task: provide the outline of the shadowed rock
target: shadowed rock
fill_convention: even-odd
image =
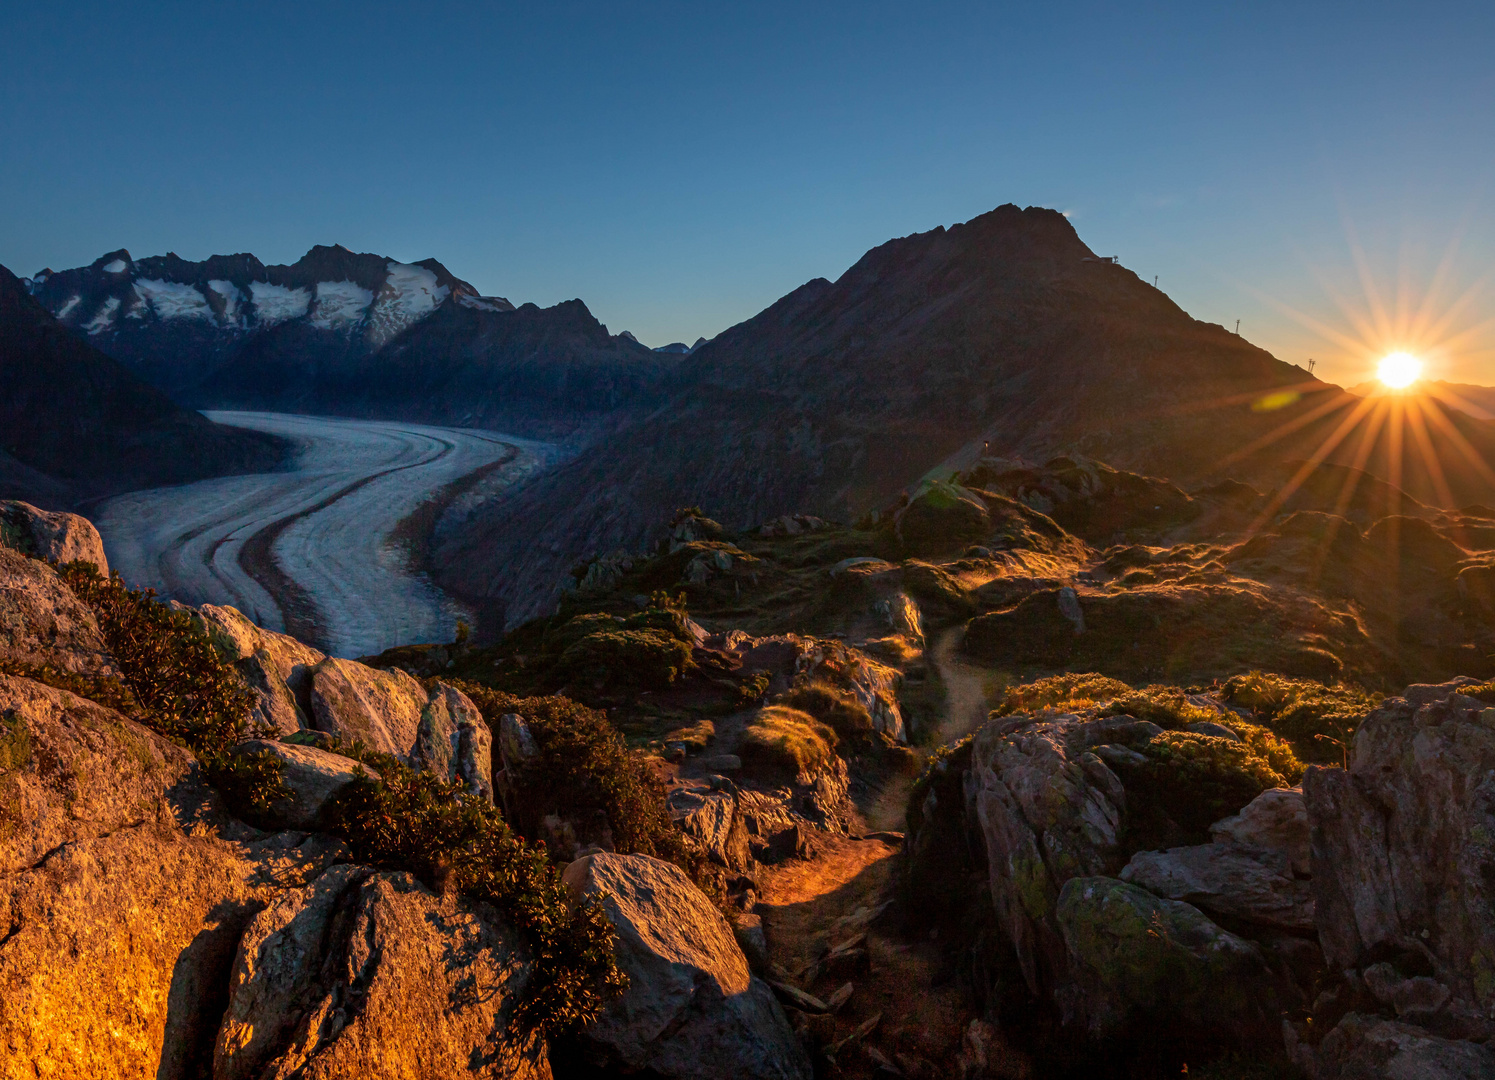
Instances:
[[[791,1078],[809,1080],[811,1064],[768,986],[754,977],[726,919],[677,867],[646,856],[599,853],[572,862],[563,873],[566,885],[578,895],[601,895],[604,910],[617,932],[617,961],[629,978],[629,989],[582,1036],[598,1058],[629,1071],[646,1069],[662,1077],[716,1080],[726,1076],[748,1080]]]

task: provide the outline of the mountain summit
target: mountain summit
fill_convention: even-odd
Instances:
[[[1272,488],[1321,448],[1330,461],[1351,457],[1359,440],[1334,442],[1334,432],[1359,400],[1216,325],[1197,321],[1139,276],[1086,247],[1066,217],[1052,210],[1007,205],[962,224],[893,240],[871,250],[835,282],[816,278],[692,352],[669,379],[670,402],[501,505],[479,513],[441,555],[450,587],[502,607],[516,620],[548,608],[563,571],[585,556],[638,547],[676,506],[694,504],[731,527],[803,511],[846,521],[889,503],[919,479],[994,455],[1044,460],[1061,452],[1085,455],[1190,485],[1229,475]],[[1465,466],[1444,462],[1444,472],[1460,500],[1486,500],[1491,486]],[[1419,498],[1435,502],[1437,478],[1431,469],[1408,466],[1397,482]],[[1495,451],[1489,426],[1451,412],[1450,422],[1470,444]],[[1382,478],[1390,475],[1384,426],[1361,466]]]

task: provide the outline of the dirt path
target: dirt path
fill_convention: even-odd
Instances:
[[[814,857],[808,861],[790,860],[759,872],[760,906],[771,959],[788,981],[826,1001],[849,982],[852,995],[834,1016],[816,1020],[812,1033],[818,1044],[834,1046],[875,1017],[881,1017],[865,1041],[848,1044],[836,1055],[837,1076],[871,1078],[878,1065],[875,1053],[901,1065],[905,1075],[945,1075],[969,1017],[962,995],[935,942],[926,937],[909,938],[900,932],[902,921],[896,905],[888,906],[896,894],[901,848],[880,840],[859,840],[818,833],[813,837]],[[826,959],[830,949],[855,943],[842,957]]]

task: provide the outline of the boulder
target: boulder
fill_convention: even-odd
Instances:
[[[1096,1036],[1142,1030],[1170,1030],[1191,1038],[1226,1037],[1245,1041],[1274,1037],[1280,1022],[1275,979],[1257,945],[1222,929],[1190,904],[1160,898],[1134,885],[1106,877],[1071,878],[1062,888],[1055,915],[1068,953],[1078,992],[1060,1002]]]
[[[916,552],[930,552],[946,548],[960,547],[985,537],[991,532],[992,525],[987,506],[977,495],[958,484],[946,480],[926,483],[897,514],[894,521],[895,534],[906,547]]]
[[[0,926],[6,927],[0,961],[0,1074],[8,1077],[185,1079],[209,1074],[212,1039],[238,937],[249,918],[282,887],[298,886],[337,857],[337,844],[299,834],[254,835],[225,817],[199,778],[192,755],[112,711],[29,680],[0,677]]]
[[[1310,872],[1310,833],[1307,812],[1301,787],[1268,789],[1236,814],[1210,826],[1211,837],[1217,843],[1227,843],[1246,848],[1283,852],[1288,858],[1292,874],[1306,878]]]
[[[964,783],[985,843],[991,893],[998,920],[1009,937],[1031,992],[1048,996],[1070,984],[1069,954],[1054,915],[1061,889],[1069,879],[1114,873],[1121,859],[1121,827],[1126,794],[1120,780],[1099,756],[1082,748],[1089,738],[1110,740],[1121,730],[1120,718],[1097,722],[1094,733],[1074,717],[1061,717],[1005,733],[1001,726],[987,725],[973,739],[971,768]],[[1070,740],[1078,752],[1071,759]]]
[[[194,619],[227,661],[238,664],[263,651],[283,681],[299,701],[304,701],[309,691],[313,670],[327,658],[322,652],[288,635],[261,628],[232,606],[205,604],[194,610]]]
[[[61,564],[77,561],[87,562],[96,568],[101,576],[108,577],[109,569],[101,537],[94,525],[86,518],[73,513],[44,511],[24,501],[0,501],[0,534],[5,542],[36,558],[55,561]]]
[[[418,768],[436,774],[449,782],[463,784],[470,794],[493,802],[492,736],[478,709],[464,693],[440,681],[431,689],[428,701],[422,710],[412,761]]]
[[[617,961],[630,980],[628,988],[582,1036],[595,1058],[613,1067],[671,1078],[793,1078],[809,1080],[812,1064],[769,987],[753,975],[725,917],[676,866],[642,855],[593,854],[570,863],[563,874],[566,885],[579,896],[600,896],[605,913],[617,932]]]
[[[95,617],[46,563],[21,554],[8,547],[0,546],[0,660],[33,667],[50,666],[72,674],[115,678],[119,673],[105,646]]]
[[[346,786],[363,775],[376,774],[355,760],[314,747],[257,739],[238,743],[232,750],[235,755],[246,757],[272,756],[278,762],[281,784],[290,794],[275,801],[267,811],[261,812],[257,820],[271,828],[314,830],[324,826],[324,814],[333,797]]]
[[[510,1021],[530,979],[531,967],[526,949],[492,906],[431,892],[406,873],[378,873],[366,868],[345,865],[332,868],[303,888],[286,893],[252,919],[239,942],[229,986],[229,999],[213,1050],[214,1080],[237,1080],[267,1076],[392,1078],[471,1075],[535,1080],[551,1077],[544,1040]]]
[[[1429,975],[1450,989],[1450,997],[1439,1013],[1450,1018],[1495,1016],[1495,897],[1490,885],[1495,860],[1495,731],[1481,721],[1482,706],[1449,687],[1441,700],[1389,699],[1369,715],[1355,733],[1350,769],[1309,768],[1302,787],[1311,831],[1313,889],[1319,935],[1331,971],[1345,971],[1404,956],[1408,975]],[[1495,1023],[1481,1022],[1484,1038],[1495,1036]]]
[[[1160,897],[1189,903],[1209,913],[1292,931],[1312,932],[1315,926],[1309,881],[1294,878],[1289,857],[1283,852],[1243,848],[1230,844],[1212,844],[1171,848],[1165,852],[1145,851],[1136,853],[1120,874],[1121,880],[1140,886]]]
[[[1349,1013],[1323,1039],[1316,1049],[1288,1042],[1296,1061],[1315,1080],[1495,1080],[1495,1053],[1480,1043],[1436,1037],[1421,1028],[1377,1016]]]
[[[314,669],[311,685],[312,724],[316,729],[335,736],[346,742],[361,742],[370,749],[389,754],[407,763],[416,744],[422,713],[428,702],[426,691],[411,676],[399,669],[383,671],[344,659],[327,658]]]
[[[255,729],[279,735],[288,735],[310,726],[297,700],[282,676],[279,667],[266,649],[259,648],[253,654],[238,661],[236,665],[255,697],[251,710],[251,721]]]

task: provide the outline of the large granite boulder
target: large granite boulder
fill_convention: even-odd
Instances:
[[[1430,1054],[1456,1062],[1485,1062],[1483,1049],[1435,1046],[1437,1039],[1463,1044],[1495,1039],[1495,809],[1495,710],[1460,692],[1468,681],[1445,685],[1408,687],[1408,697],[1389,699],[1367,717],[1355,733],[1349,769],[1310,768],[1302,786],[1311,830],[1313,892],[1318,933],[1329,969],[1343,979],[1322,1000],[1347,1002],[1352,1010],[1315,1047],[1299,1046],[1300,1061],[1322,1080],[1343,1077],[1421,1075],[1493,1075],[1488,1072],[1412,1073],[1389,1062],[1418,1060]],[[1337,1017],[1325,1014],[1304,1039],[1326,1030]]]
[[[1071,878],[1063,887],[1054,913],[1068,952],[1076,990],[1062,1002],[1095,1036],[1165,1029],[1193,1038],[1224,1037],[1246,1040],[1275,1037],[1280,1023],[1275,977],[1258,945],[1224,930],[1190,904],[1160,898],[1139,887],[1108,877]]]
[[[482,1077],[545,1080],[551,1076],[544,1040],[510,1021],[531,976],[527,951],[492,906],[430,892],[409,875],[344,865],[333,867],[302,889],[286,892],[249,922],[235,956],[228,1003],[213,1050],[214,1080],[247,1080],[264,1076],[318,1078]]]
[[[350,743],[359,741],[372,750],[389,754],[408,764],[416,745],[422,715],[428,703],[428,694],[415,679],[400,669],[378,670],[350,660],[327,658],[314,669],[311,685],[311,722],[316,729]]]
[[[105,646],[94,615],[63,582],[48,564],[0,545],[0,659],[31,667],[52,667],[72,674],[102,677],[118,676],[117,669]]]
[[[187,752],[106,708],[28,680],[0,676],[0,926],[7,928],[0,957],[0,1077],[181,1079],[206,1075],[225,983],[240,933],[252,915],[282,888],[299,885],[336,857],[337,844],[299,834],[256,834],[224,816]]]
[[[1216,843],[1136,853],[1120,874],[1120,879],[1140,886],[1160,897],[1187,902],[1211,914],[1291,931],[1312,932],[1315,926],[1309,880],[1293,878],[1289,859],[1280,853]]]
[[[914,552],[931,552],[959,546],[984,538],[991,532],[992,524],[986,503],[973,492],[956,483],[948,481],[932,481],[925,484],[897,514],[894,520],[894,531],[905,547]]]
[[[253,708],[254,720],[264,729],[284,736],[310,727],[312,672],[326,659],[326,655],[290,636],[261,628],[232,606],[205,604],[191,611],[195,622],[226,660],[238,668],[255,697]]]
[[[1307,935],[1315,931],[1314,911],[1309,878],[1309,827],[1301,789],[1275,788],[1263,792],[1237,814],[1211,825],[1212,843],[1136,853],[1120,874],[1121,879],[1141,886],[1160,897],[1187,902],[1215,916]]]
[[[349,784],[366,775],[378,775],[355,760],[314,747],[269,740],[252,739],[234,745],[233,754],[247,758],[267,756],[275,760],[285,795],[277,799],[255,818],[259,823],[275,829],[315,830],[325,826],[325,815],[333,798]]]
[[[564,872],[564,882],[577,895],[601,897],[603,909],[617,933],[617,961],[630,980],[628,988],[582,1035],[599,1064],[671,1078],[808,1079],[812,1074],[810,1061],[768,985],[753,977],[730,925],[706,896],[674,865],[644,856],[598,853],[570,863]]]
[[[1122,823],[1126,800],[1123,784],[1099,756],[1085,748],[1081,722],[1070,716],[1008,729],[1011,725],[989,725],[975,737],[966,785],[967,800],[972,804],[985,844],[991,893],[999,921],[1012,944],[1029,988],[1035,994],[1049,995],[1071,985],[1068,951],[1054,915],[1061,889],[1070,878],[1115,874],[1122,861]]]
[[[493,803],[492,735],[480,711],[466,695],[452,686],[439,682],[431,688],[428,700],[422,710],[412,760],[416,767],[435,774],[451,783],[460,783],[472,795]]]
[[[1314,1080],[1495,1080],[1495,1054],[1486,1046],[1471,1041],[1440,1038],[1419,1027],[1373,1015],[1349,1013],[1324,1038],[1316,1050],[1303,1057],[1299,1046],[1298,1061]]]
[[[22,500],[0,501],[0,541],[42,560],[51,560],[61,564],[80,561],[92,564],[104,578],[110,575],[102,539],[94,525],[88,519],[73,513],[44,511]]]

